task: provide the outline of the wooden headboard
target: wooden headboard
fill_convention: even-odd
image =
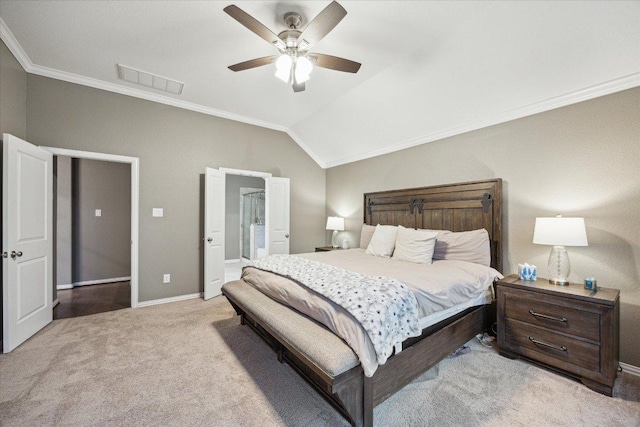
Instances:
[[[501,210],[502,180],[498,178],[490,180],[397,190],[368,193],[364,193],[364,223],[371,225],[402,225],[408,228],[415,228],[457,231],[466,231],[483,228],[488,231],[491,247],[491,266],[502,272],[502,217]]]

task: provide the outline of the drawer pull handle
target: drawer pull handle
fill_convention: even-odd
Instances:
[[[542,341],[540,341],[530,336],[528,337],[530,341],[537,345],[541,345],[555,350],[567,352],[567,348],[564,346],[559,346],[551,344],[546,343]]]
[[[537,313],[530,309],[529,312],[533,316],[549,320],[551,320],[566,323],[567,321],[566,317],[559,318],[543,314]]]

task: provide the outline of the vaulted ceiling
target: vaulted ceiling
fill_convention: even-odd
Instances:
[[[275,49],[223,12],[223,7],[234,3],[277,33],[285,29],[282,16],[291,10],[302,14],[304,26],[327,5],[328,1],[0,1],[0,35],[28,72],[104,89],[287,132],[321,167],[330,167],[390,152],[640,85],[640,2],[634,1],[531,1],[478,1],[474,2],[420,1],[339,1],[348,13],[338,26],[314,47],[313,51],[348,58],[364,64],[356,75],[315,67],[305,92],[297,93],[274,76],[275,66],[271,65],[235,73],[226,68],[234,63],[278,53]],[[119,80],[115,64],[121,64],[185,83],[181,96]]]

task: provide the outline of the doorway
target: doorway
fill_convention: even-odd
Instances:
[[[241,259],[250,261],[264,257],[266,254],[265,229],[265,189],[246,188],[240,187],[240,234],[241,244],[240,255]]]
[[[138,274],[139,268],[138,263],[139,241],[139,159],[136,157],[82,151],[52,147],[40,147],[50,152],[55,156],[77,159],[82,159],[124,164],[129,166],[130,176],[129,182],[130,194],[129,239],[130,248],[129,253],[130,264],[129,276],[122,276],[121,279],[128,279],[129,297],[130,307],[134,308],[138,306]],[[125,301],[120,288],[117,293],[116,301]],[[94,217],[98,209],[102,210],[103,208],[96,206],[92,209]],[[65,284],[73,284],[73,281]],[[54,296],[56,291],[54,285]],[[121,289],[125,285],[120,285]],[[102,211],[98,214],[102,215]],[[59,283],[63,285],[66,283]]]
[[[260,177],[227,173],[225,177],[225,215],[224,219],[225,227],[225,282],[239,279],[243,266],[253,260],[266,254],[265,229],[265,177]]]
[[[54,156],[54,319],[59,319],[93,314],[130,307],[131,252],[130,235],[131,189],[130,164],[110,161]]]
[[[204,245],[203,255],[204,261],[204,278],[203,282],[204,298],[206,300],[221,294],[222,285],[227,281],[236,279],[241,271],[242,265],[232,277],[226,275],[225,260],[242,260],[239,228],[239,224],[229,229],[237,236],[229,241],[235,243],[236,249],[227,256],[227,245],[225,236],[227,232],[226,207],[227,202],[226,181],[228,176],[239,175],[246,177],[258,177],[264,179],[265,199],[264,218],[265,228],[265,253],[270,255],[275,254],[288,254],[290,246],[289,239],[290,209],[290,183],[289,178],[281,177],[274,177],[269,173],[258,172],[224,168],[215,169],[206,167],[204,177],[204,233],[203,237]],[[234,204],[240,207],[240,196],[238,191],[238,198]]]

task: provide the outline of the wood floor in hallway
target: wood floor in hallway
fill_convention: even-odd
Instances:
[[[81,316],[117,310],[130,307],[130,281],[120,282],[77,287],[72,289],[64,290],[57,290],[57,296],[60,303],[54,308],[53,319],[61,319]]]

